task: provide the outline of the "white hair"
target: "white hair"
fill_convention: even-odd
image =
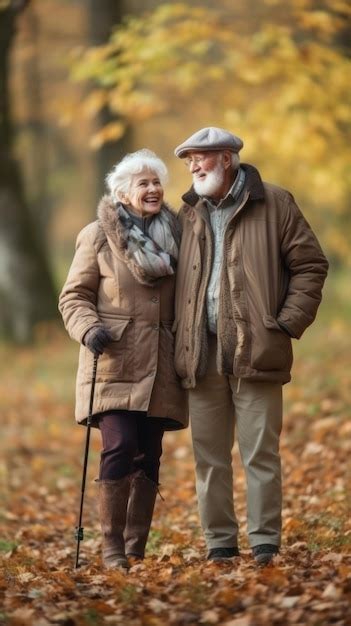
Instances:
[[[238,153],[232,152],[231,152],[230,156],[231,160],[231,164],[233,171],[237,171],[239,169],[240,163],[240,157]],[[224,150],[219,153],[223,156]]]
[[[240,165],[240,158],[238,153],[234,153],[234,151],[231,155],[231,161],[232,167],[234,171],[238,170]]]
[[[118,200],[122,200],[121,195],[128,193],[130,188],[133,176],[138,174],[146,169],[155,173],[159,178],[162,185],[166,183],[168,179],[168,171],[164,162],[152,151],[148,149],[142,149],[135,152],[127,154],[120,162],[116,164],[110,172],[106,175],[105,181],[111,195]]]

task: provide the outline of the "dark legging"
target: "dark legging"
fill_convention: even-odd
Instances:
[[[158,418],[148,417],[145,412],[137,411],[115,411],[115,412],[101,416],[99,423],[103,446],[100,463],[100,479],[119,479],[136,471],[142,469],[150,480],[158,484],[160,461],[162,453],[162,440],[164,432],[162,421]]]

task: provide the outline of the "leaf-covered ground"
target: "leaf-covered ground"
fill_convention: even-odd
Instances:
[[[15,626],[27,625],[98,626],[118,624],[138,626],[217,624],[228,626],[290,625],[351,626],[351,514],[350,489],[351,427],[350,416],[351,384],[350,363],[351,336],[348,323],[342,318],[331,321],[322,315],[320,321],[295,348],[294,382],[285,387],[285,410],[282,452],[284,475],[283,548],[273,567],[259,569],[254,565],[247,543],[245,517],[245,483],[237,449],[234,449],[236,507],[241,526],[240,541],[242,557],[227,565],[207,564],[198,518],[189,432],[166,434],[160,483],[163,500],[158,498],[146,559],[142,564],[134,565],[127,575],[118,572],[106,573],[101,566],[95,478],[98,468],[100,440],[98,432],[93,433],[89,466],[84,520],[85,538],[81,545],[81,569],[74,570],[75,543],[74,531],[77,520],[85,429],[75,426],[72,415],[77,347],[60,331],[52,331],[41,336],[35,349],[2,347],[0,387],[1,409],[0,474],[1,483],[0,542],[0,624]]]

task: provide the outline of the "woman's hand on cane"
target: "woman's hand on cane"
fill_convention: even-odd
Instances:
[[[113,339],[111,334],[106,328],[102,327],[94,327],[87,331],[83,339],[84,345],[96,356],[100,356],[104,351],[106,347]]]

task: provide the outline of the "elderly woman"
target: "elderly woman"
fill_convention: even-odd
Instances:
[[[163,185],[167,178],[167,166],[152,152],[145,149],[126,155],[105,178],[110,194],[103,197],[99,205],[97,220],[84,228],[78,236],[75,255],[67,279],[60,296],[59,307],[70,336],[81,344],[77,377],[76,420],[86,424],[94,356],[99,354],[92,424],[100,429],[102,440],[99,482],[99,506],[103,543],[103,563],[108,568],[129,568],[128,557],[143,558],[152,518],[158,486],[163,431],[185,428],[188,418],[185,392],[181,389],[173,364],[174,341],[172,331],[175,277],[180,233],[175,215],[163,201]]]

